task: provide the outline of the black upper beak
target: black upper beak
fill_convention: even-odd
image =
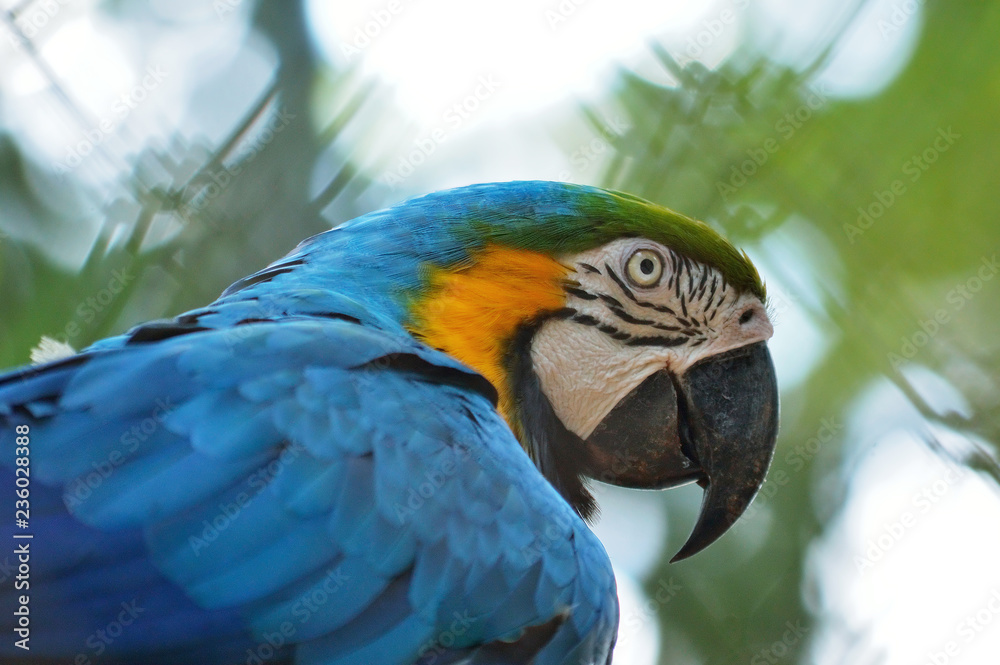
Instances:
[[[778,390],[772,361],[765,343],[760,342],[700,361],[679,378],[686,412],[681,419],[687,423],[697,462],[705,476],[699,482],[705,489],[700,515],[688,540],[671,561],[675,562],[699,552],[720,537],[744,512],[763,483],[773,454],[778,430]]]
[[[744,512],[763,483],[774,450],[778,427],[778,393],[773,364],[765,342],[759,342],[698,361],[679,377],[664,369],[649,377],[620,402],[586,440],[590,476],[615,484],[639,488],[665,488],[697,481],[705,490],[700,516],[688,540],[671,561],[677,561],[693,555],[719,538]]]

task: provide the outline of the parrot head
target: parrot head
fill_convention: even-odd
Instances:
[[[410,330],[419,338],[477,370],[497,389],[499,410],[541,472],[585,519],[597,509],[586,487],[587,478],[631,488],[660,489],[696,482],[705,490],[701,511],[691,536],[673,560],[689,557],[718,539],[746,509],[763,482],[774,450],[778,427],[778,390],[767,342],[773,331],[765,305],[765,287],[749,258],[705,224],[632,196],[595,188],[551,183],[511,183],[466,189],[472,203],[455,213],[465,220],[455,231],[468,249],[461,259],[424,266],[421,290],[410,306]]]

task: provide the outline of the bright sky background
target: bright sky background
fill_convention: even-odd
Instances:
[[[399,103],[423,127],[439,122],[449,106],[473,93],[480,78],[492,76],[500,84],[495,94],[469,121],[479,122],[539,109],[572,96],[594,93],[618,65],[639,66],[649,62],[648,40],[656,37],[681,61],[698,59],[711,66],[719,62],[738,44],[743,30],[752,29],[760,47],[790,64],[801,64],[846,16],[850,3],[815,0],[807,6],[788,0],[730,0],[696,3],[679,0],[512,0],[502,3],[478,3],[461,0],[363,0],[347,3],[310,0],[308,10],[317,41],[332,62],[343,64],[362,62],[364,69],[396,87]],[[835,95],[872,94],[889,82],[905,64],[915,44],[920,25],[919,10],[893,31],[878,28],[878,21],[890,16],[897,0],[873,0],[847,34],[847,41],[823,78]]]
[[[372,0],[347,3],[310,1],[311,24],[322,47],[335,63],[353,63],[363,58],[365,68],[395,86],[400,105],[424,126],[440,121],[447,107],[473,93],[481,78],[492,78],[500,84],[478,120],[533,110],[564,99],[569,94],[592,90],[597,81],[613,71],[615,59],[635,58],[644,48],[644,40],[659,26],[674,25],[679,32],[693,27],[707,9],[698,3],[621,0],[614,2],[512,0],[501,3],[468,2],[464,0]],[[388,7],[398,7],[398,13],[390,13]]]
[[[818,579],[821,616],[827,617],[812,645],[816,665],[870,662],[882,665],[985,665],[997,662],[1000,644],[1000,493],[994,485],[973,472],[948,464],[915,435],[923,421],[908,400],[888,382],[881,381],[860,395],[851,422],[847,424],[850,462],[843,471],[850,488],[844,507],[823,538],[814,547],[808,563]],[[945,380],[920,367],[907,376],[936,409],[968,413],[968,405]],[[950,451],[966,450],[966,440],[942,428],[927,429]]]

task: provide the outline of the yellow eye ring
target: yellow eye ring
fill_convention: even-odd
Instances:
[[[638,249],[628,259],[625,272],[628,279],[635,286],[646,288],[654,286],[658,283],[663,271],[663,259],[657,252],[647,249]]]

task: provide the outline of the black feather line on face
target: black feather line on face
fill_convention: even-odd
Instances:
[[[572,316],[571,320],[577,323],[588,326],[598,326],[602,323],[599,320],[592,316],[585,314],[577,314]]]
[[[695,334],[690,328],[702,325],[696,320],[692,322],[676,315],[670,308],[640,301],[634,300],[635,304],[660,311],[666,311],[676,318],[679,325],[664,324],[653,320],[639,318],[629,313],[618,299],[604,293],[592,293],[573,286],[565,286],[567,292],[584,300],[591,301],[600,299],[610,313],[620,320],[630,324],[643,326],[668,332],[680,332],[689,336]],[[594,327],[618,341],[632,340],[634,335],[620,330],[612,325],[593,316],[581,313],[572,308],[564,308],[553,314],[556,318],[569,319],[582,325]],[[629,345],[650,345],[673,346],[663,343],[664,337],[641,337],[637,339],[644,340]],[[616,277],[609,266],[609,273]],[[651,340],[660,340],[659,343]]]
[[[620,309],[624,309],[624,307],[620,301],[610,295],[598,293],[600,294],[597,294],[602,301],[603,302],[611,307],[616,307]]]
[[[605,265],[609,275],[627,297],[638,306],[654,310],[655,311],[664,313],[675,314],[675,312],[669,307],[637,299],[635,295],[628,287],[606,263]],[[603,299],[612,297],[609,296],[600,296]]]
[[[566,319],[571,318],[578,313],[576,309],[569,307],[564,307],[551,313],[551,317],[559,319]]]
[[[585,300],[596,300],[598,296],[582,289],[571,286],[564,287],[566,292],[578,298]]]
[[[698,297],[700,298],[703,296],[706,285],[708,274],[709,273],[708,269],[703,269],[702,273],[702,277],[698,286]]]
[[[597,515],[596,501],[585,485],[584,477],[587,466],[587,455],[584,441],[566,428],[556,414],[542,388],[531,359],[531,340],[545,319],[520,326],[508,348],[506,362],[516,405],[516,417],[520,426],[521,443],[540,472],[583,519],[588,520]]]
[[[614,307],[608,307],[609,311],[617,317],[625,322],[637,325],[651,326],[657,324],[657,322],[652,320],[642,319],[633,316],[622,309]]]
[[[633,337],[625,343],[629,346],[656,346],[669,348],[682,345],[689,341],[684,337],[648,336],[650,337]]]
[[[607,264],[605,266],[609,275],[627,297],[634,302],[638,302],[637,298],[629,288]]]

